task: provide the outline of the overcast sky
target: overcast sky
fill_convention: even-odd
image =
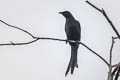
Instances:
[[[109,24],[107,22],[103,15],[94,9],[86,3],[85,4],[85,0],[0,0],[0,19],[12,25],[19,27],[28,31],[34,35],[40,37],[46,37],[53,38],[66,39],[65,30],[64,32],[65,26],[65,21],[64,17],[59,14],[58,13],[58,12],[67,10],[71,12],[74,16],[80,23],[81,24],[82,34],[81,41],[91,48],[92,49],[97,52],[107,60],[109,60],[109,54],[111,43],[111,37],[116,35]],[[68,74],[68,75],[69,76],[65,77],[65,73],[67,66],[68,65],[71,53],[70,52],[70,48],[69,44],[65,44],[65,42],[45,40],[40,40],[36,42],[28,45],[16,46],[1,46],[0,49],[0,80],[107,80],[108,68],[105,63],[92,53],[88,50],[82,46],[79,47],[78,56],[78,62],[79,68],[75,70],[73,75]],[[108,14],[108,15],[115,25],[118,31],[120,32],[120,10],[119,12],[120,5],[120,1],[118,0],[89,0],[100,8],[104,8]],[[10,41],[15,42],[24,42],[32,40],[32,39],[29,35],[24,33],[24,32],[11,28],[1,23],[0,24],[0,43],[9,43]],[[119,44],[120,44],[119,40],[116,40],[116,41],[113,52],[113,63],[118,63],[120,60],[119,58],[120,54],[120,48]]]

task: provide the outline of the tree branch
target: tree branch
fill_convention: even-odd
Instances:
[[[29,32],[25,30],[15,26],[9,24],[2,20],[0,20],[0,22],[1,22],[6,25],[10,27],[15,28],[24,32],[31,36],[33,38],[35,38],[35,36],[34,36]]]
[[[97,56],[106,63],[109,68],[109,63],[101,56],[90,48],[88,46],[81,42],[80,44],[87,48],[89,50]]]
[[[112,64],[112,52],[115,41],[114,43],[114,39],[116,38],[112,37],[112,42],[110,50],[110,57],[109,62],[111,66]]]
[[[50,38],[40,37],[42,38],[39,37],[31,41],[22,43],[15,43],[13,42],[4,44],[0,44],[0,46],[11,45],[15,45],[13,46],[18,45],[25,45],[30,44],[39,40],[43,40],[41,39],[46,40],[51,40],[62,41],[66,41],[64,42],[68,41],[69,42],[81,44],[83,46],[93,53],[102,60],[103,60],[103,63],[104,61],[109,68],[109,63],[101,56],[96,52],[90,48],[85,44],[81,42],[76,41],[78,42],[71,40],[66,40],[62,39]]]
[[[88,1],[85,2],[87,3],[97,10],[102,13],[102,10],[97,7],[90,2]]]
[[[62,39],[50,38],[40,37],[36,37],[27,31],[23,29],[17,27],[9,24],[1,20],[0,21],[1,22],[10,27],[15,28],[24,32],[32,37],[34,39],[32,41],[24,42],[17,43],[10,41],[10,43],[0,44],[0,46],[11,45],[15,45],[13,46],[18,45],[25,45],[30,44],[42,39],[45,40],[52,40],[61,41],[65,41],[66,43],[66,41],[80,44],[86,48],[93,53],[98,57],[105,62],[108,67],[109,67],[109,63],[101,56],[93,50],[83,43],[79,41],[67,40]]]
[[[9,42],[11,43],[6,43],[0,44],[0,46],[4,46],[13,45],[13,46],[18,45],[25,45],[33,43],[39,40],[39,38],[37,38],[31,41],[25,42],[16,43],[11,41]]]
[[[115,76],[115,79],[113,80],[118,80],[119,75],[120,71],[120,66],[119,64],[117,72]]]
[[[110,52],[109,63],[110,65],[109,66],[108,79],[109,80],[113,80],[113,74],[115,71],[112,72],[112,67],[113,69],[112,64],[112,52],[115,41],[114,43],[114,39],[116,38],[112,37],[112,42],[110,50]]]
[[[24,32],[29,35],[33,38],[33,40],[28,42],[21,42],[23,43],[19,42],[21,43],[16,43],[11,41],[10,43],[2,44],[0,44],[0,46],[11,45],[15,45],[13,46],[18,45],[25,45],[30,44],[37,41],[41,39],[42,39],[46,40],[44,39],[48,40],[52,40],[63,41],[67,42],[66,41],[80,44],[82,45],[93,53],[106,63],[107,66],[109,66],[109,63],[101,56],[90,48],[86,45],[84,43],[80,42],[76,41],[78,42],[71,40],[66,40],[53,38],[37,37],[36,37],[27,31],[23,29],[17,27],[9,24],[1,20],[0,21],[1,22],[10,27],[15,28]]]
[[[106,19],[111,26],[114,32],[115,32],[119,39],[120,39],[120,35],[112,22],[109,18],[104,9],[103,8],[101,9],[92,4],[91,2],[87,1],[85,2],[87,3],[98,11],[103,14]]]
[[[116,33],[117,37],[112,37],[112,42],[110,50],[110,54],[109,65],[109,69],[108,80],[113,80],[113,73],[115,73],[114,71],[112,74],[112,68],[118,66],[118,64],[112,65],[112,52],[114,44],[115,43],[114,40],[119,38],[120,40],[120,35],[112,22],[108,16],[103,8],[101,9],[95,6],[95,5],[88,1],[85,2],[87,3],[91,6],[98,11],[103,14],[103,15],[110,25],[115,33]],[[119,69],[117,73],[117,77],[116,75],[115,80],[119,79],[118,78],[118,76],[120,72],[120,66]],[[116,71],[116,68],[115,69]]]

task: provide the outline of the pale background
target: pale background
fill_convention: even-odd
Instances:
[[[82,30],[82,37],[81,41],[97,52],[107,60],[109,59],[109,54],[111,43],[111,37],[116,35],[109,24],[107,22],[103,15],[94,9],[86,3],[85,4],[85,0],[0,0],[0,19],[5,21],[12,25],[17,26],[30,32],[36,36],[43,37],[66,39],[64,28],[65,21],[64,17],[57,13],[61,11],[67,10],[71,11],[75,18],[80,21]],[[69,62],[70,54],[70,46],[65,44],[65,42],[55,41],[44,40],[40,40],[36,42],[28,45],[16,46],[1,46],[0,49],[0,80],[107,80],[108,69],[105,63],[97,57],[92,53],[82,46],[79,47],[78,58],[79,69],[75,69],[74,75],[70,75],[69,73],[67,77],[65,77],[65,73],[67,66]],[[108,15],[115,25],[119,32],[120,32],[120,9],[119,11],[120,5],[120,1],[118,0],[88,0],[90,1],[96,5],[101,8],[104,8],[108,14]],[[9,27],[1,23],[0,24],[0,43],[9,43],[10,41],[17,42],[24,42],[32,40],[32,38],[28,35],[23,32]],[[113,53],[114,53],[113,59],[115,63],[119,62],[120,51],[119,40],[116,40],[116,42]]]

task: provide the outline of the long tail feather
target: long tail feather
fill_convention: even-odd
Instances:
[[[77,54],[78,46],[71,46],[71,51],[72,57],[71,70],[71,74],[73,74],[75,66],[76,67],[78,67],[77,60]]]
[[[77,68],[78,68],[77,59],[77,51],[79,46],[77,45],[71,45],[71,57],[69,63],[69,64],[66,71],[65,75],[66,77],[68,73],[71,68],[71,74],[73,74],[75,66]]]
[[[72,55],[71,56],[69,63],[69,64],[66,71],[65,75],[66,77],[71,67]]]

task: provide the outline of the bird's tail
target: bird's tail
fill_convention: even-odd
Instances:
[[[75,66],[76,67],[78,68],[77,59],[77,51],[79,46],[77,45],[71,45],[71,58],[68,66],[66,72],[65,76],[67,76],[68,73],[71,67],[71,74],[73,74]]]

